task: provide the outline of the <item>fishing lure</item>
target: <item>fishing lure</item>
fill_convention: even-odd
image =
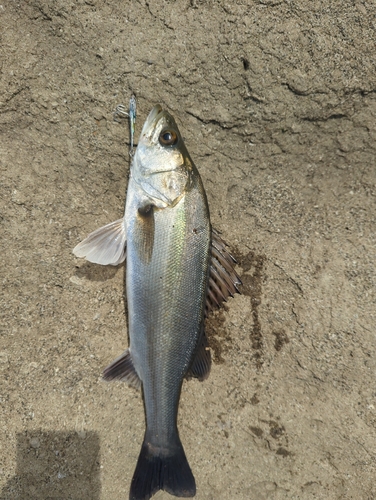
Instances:
[[[136,111],[136,98],[133,93],[129,101],[129,112],[126,111],[126,107],[121,104],[116,107],[114,114],[114,121],[120,121],[116,118],[122,118],[127,117],[129,118],[130,140],[130,149],[129,153],[132,158],[134,154],[134,145],[135,123],[137,114]]]

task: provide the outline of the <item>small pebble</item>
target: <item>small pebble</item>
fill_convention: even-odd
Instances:
[[[36,437],[32,437],[34,438],[31,438],[29,442],[30,442],[30,446],[35,449],[39,448],[40,446],[40,440]]]
[[[86,438],[86,431],[82,430],[81,431],[77,431],[77,434],[79,438],[84,439]]]

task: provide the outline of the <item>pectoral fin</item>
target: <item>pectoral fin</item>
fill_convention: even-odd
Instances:
[[[225,243],[214,229],[212,229],[211,263],[208,290],[206,304],[206,314],[208,314],[212,309],[220,307],[222,303],[226,301],[229,296],[234,296],[235,293],[239,293],[238,285],[242,284],[241,280],[234,268],[236,263],[235,259],[228,251]]]
[[[138,211],[135,226],[134,237],[140,260],[147,265],[151,261],[154,244],[154,234],[155,228],[154,211],[155,207],[150,204],[138,209]]]
[[[84,258],[90,262],[105,265],[117,265],[124,261],[126,256],[126,232],[124,220],[123,218],[106,225],[89,234],[86,238],[73,249],[73,252],[76,257]]]

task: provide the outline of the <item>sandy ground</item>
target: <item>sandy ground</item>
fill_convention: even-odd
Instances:
[[[124,268],[103,268],[76,259],[70,251],[87,233],[122,215],[129,168],[127,124],[113,122],[112,113],[118,103],[126,104],[133,90],[138,98],[137,136],[151,107],[159,102],[176,117],[188,148],[202,176],[209,199],[213,223],[236,254],[244,283],[243,294],[229,301],[225,310],[211,317],[207,327],[215,360],[209,380],[184,382],[179,415],[180,434],[197,482],[197,500],[376,499],[375,187],[376,91],[376,7],[373,1],[256,0],[243,3],[223,0],[131,1],[4,0],[0,6],[0,223],[1,296],[0,349],[0,499],[112,500],[126,498],[143,436],[144,419],[141,395],[119,383],[103,384],[100,371],[128,345],[124,301]],[[159,492],[158,500],[172,497]]]

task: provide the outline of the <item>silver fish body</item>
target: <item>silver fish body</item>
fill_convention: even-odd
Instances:
[[[146,410],[148,433],[151,444],[167,448],[171,433],[175,432],[178,401],[181,384],[192,360],[202,330],[209,265],[210,227],[207,205],[199,179],[193,178],[190,187],[175,206],[162,209],[149,208],[149,212],[142,216],[139,212],[140,200],[131,180],[128,193],[127,213],[133,214],[127,217],[127,291],[129,318],[130,351],[136,371],[142,381]],[[147,233],[152,224],[153,235]]]
[[[158,138],[165,127],[179,134],[176,125],[171,116],[160,110],[156,118],[155,133],[146,130],[146,134],[141,134],[134,160],[128,191],[125,215],[127,226],[127,275],[126,280],[129,320],[130,354],[136,371],[142,383],[146,416],[146,431],[143,451],[150,456],[158,456],[171,464],[175,462],[185,469],[184,492],[178,484],[157,484],[173,494],[191,496],[195,493],[194,480],[187,465],[177,430],[177,414],[181,386],[198,346],[203,330],[205,300],[209,273],[209,254],[211,234],[208,205],[200,177],[181,142],[180,133],[176,146],[181,156],[176,153],[170,163],[166,161],[162,152],[160,164],[154,160],[153,167],[147,153],[154,136]],[[136,494],[147,479],[147,473],[141,469],[156,466],[149,461],[149,465],[139,461],[132,484],[135,494],[132,498],[145,498]],[[158,108],[154,108],[150,115],[155,114]],[[155,143],[154,148],[164,148]]]
[[[174,119],[159,106],[155,106],[145,122],[132,163],[124,217],[93,232],[73,250],[76,256],[101,264],[117,265],[126,258],[126,283],[130,347],[104,371],[104,379],[122,379],[135,387],[143,389],[146,419],[146,428],[144,440],[131,484],[130,500],[149,500],[160,488],[178,497],[193,497],[196,491],[195,481],[184,452],[177,429],[177,415],[181,388],[184,377],[193,376],[203,381],[210,371],[211,361],[204,329],[205,314],[213,307],[217,307],[236,291],[240,280],[233,268],[234,260],[228,253],[218,234],[211,229],[207,200],[200,176],[187,151]]]

